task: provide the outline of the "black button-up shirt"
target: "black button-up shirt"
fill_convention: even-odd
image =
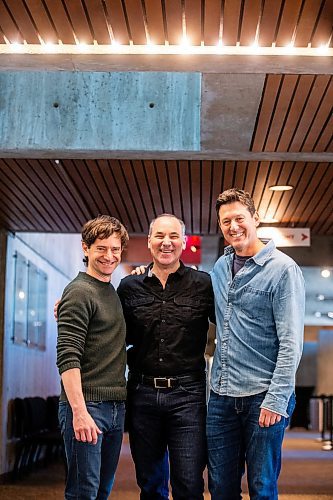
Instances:
[[[179,269],[174,273],[170,274],[164,289],[157,277],[151,274],[151,264],[146,270],[145,274],[129,276],[123,279],[118,288],[118,293],[123,307],[127,328],[128,364],[131,372],[147,375],[160,376],[173,376],[193,372],[203,371],[205,367],[204,353],[207,339],[208,319],[215,323],[213,291],[210,276],[206,273],[185,266],[181,263]]]

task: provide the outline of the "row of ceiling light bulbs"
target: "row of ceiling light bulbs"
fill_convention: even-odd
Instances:
[[[88,44],[77,40],[75,44],[63,44],[60,39],[57,43],[45,42],[40,38],[41,44],[28,44],[25,40],[23,43],[17,42],[11,42],[5,38],[5,45],[14,51],[23,51],[28,48],[32,51],[59,52],[70,50],[74,52],[87,52],[100,51],[123,52],[127,50],[136,50],[143,53],[170,53],[187,52],[201,54],[216,54],[220,53],[229,54],[267,54],[295,54],[328,55],[330,52],[329,44],[322,44],[317,47],[312,47],[310,43],[306,48],[295,47],[293,41],[284,46],[276,46],[275,43],[268,47],[260,46],[258,42],[254,41],[252,45],[246,46],[242,46],[239,42],[234,46],[224,45],[221,39],[216,45],[204,45],[203,41],[200,45],[192,45],[188,37],[183,37],[178,45],[172,45],[167,42],[163,45],[158,45],[149,40],[146,45],[135,45],[131,40],[129,44],[121,44],[114,39],[110,45],[100,45],[95,40],[93,44]]]

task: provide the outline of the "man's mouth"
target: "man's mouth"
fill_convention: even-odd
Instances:
[[[234,238],[238,238],[244,235],[244,232],[238,232],[236,233],[230,233],[230,236]]]

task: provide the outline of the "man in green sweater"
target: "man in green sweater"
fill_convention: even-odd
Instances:
[[[57,365],[61,376],[62,390],[59,407],[59,419],[64,440],[68,470],[65,492],[65,499],[107,499],[111,491],[120,452],[124,425],[126,391],[125,372],[126,357],[125,338],[125,324],[121,305],[117,294],[110,282],[112,273],[121,261],[121,254],[128,241],[127,231],[121,223],[113,217],[103,215],[85,223],[82,232],[82,246],[87,268],[86,273],[81,272],[64,290],[58,309]]]

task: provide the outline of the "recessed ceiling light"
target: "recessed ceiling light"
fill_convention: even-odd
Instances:
[[[314,316],[318,318],[320,318],[322,316],[321,312],[318,311],[314,313]]]
[[[292,190],[293,188],[293,186],[289,185],[273,185],[269,187],[270,190],[275,191],[285,191]]]
[[[321,301],[325,300],[325,296],[323,294],[319,294],[318,296],[317,294],[317,298],[320,302]]]
[[[331,273],[330,270],[326,269],[324,269],[321,271],[321,275],[323,278],[327,278],[330,277]]]
[[[329,312],[327,313],[328,317],[333,319],[333,312]]]

